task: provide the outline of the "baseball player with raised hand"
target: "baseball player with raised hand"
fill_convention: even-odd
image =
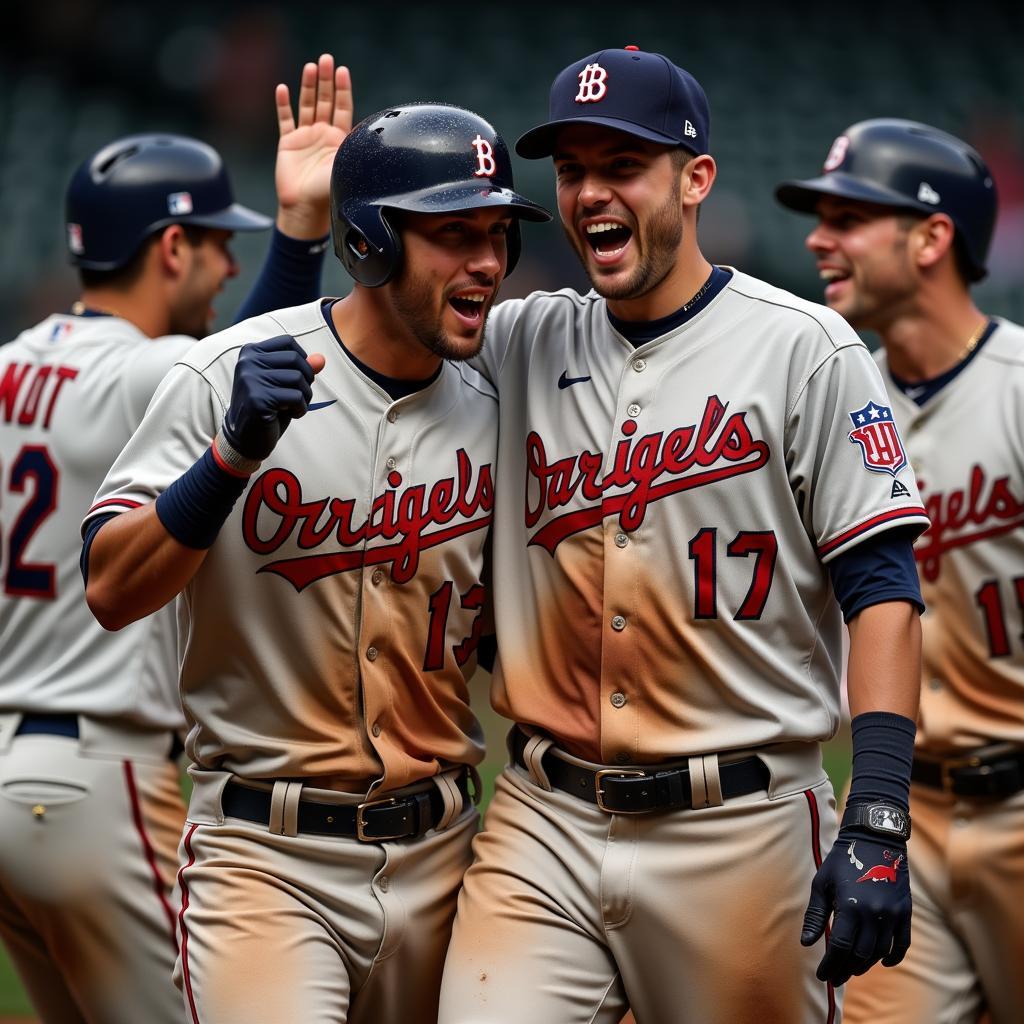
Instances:
[[[884,344],[877,356],[932,524],[915,547],[927,612],[924,617],[920,713],[911,784],[914,939],[909,955],[895,971],[872,971],[849,986],[845,1019],[856,1024],[974,1024],[987,1012],[994,1024],[1024,1021],[1024,684],[1021,616],[1024,611],[1024,329],[979,311],[968,289],[984,275],[997,209],[995,185],[982,157],[965,142],[929,126],[898,119],[874,119],[852,125],[834,141],[819,178],[783,183],[776,193],[783,205],[819,218],[805,242],[818,264],[827,303],[856,327],[876,331]]]
[[[115,634],[104,632],[86,607],[79,569],[81,520],[110,466],[139,423],[160,379],[209,329],[212,299],[237,269],[227,245],[233,231],[268,229],[273,221],[234,202],[230,181],[217,152],[195,139],[153,133],[117,140],[83,163],[70,183],[67,200],[69,251],[82,279],[81,299],[69,314],[54,314],[0,349],[0,929],[1,938],[39,1015],[48,1024],[170,1024],[181,1020],[181,1001],[171,979],[177,948],[177,927],[170,901],[184,816],[176,761],[184,722],[178,696],[175,627],[171,609]],[[315,294],[328,218],[330,163],[352,117],[348,72],[326,56],[303,70],[297,125],[290,117],[287,87],[277,91],[282,127],[277,160],[278,224],[262,276],[246,303],[251,308],[268,308],[266,302]]]
[[[703,258],[697,241],[697,210],[715,183],[707,100],[696,79],[660,55],[630,47],[593,54],[563,69],[552,85],[549,121],[520,138],[516,150],[526,158],[553,157],[561,221],[595,288],[585,296],[567,290],[501,303],[490,318],[480,365],[499,391],[501,416],[493,546],[498,657],[493,692],[496,709],[517,723],[510,737],[512,763],[499,779],[460,899],[442,990],[441,1024],[616,1023],[629,1005],[642,1024],[823,1024],[839,1019],[835,986],[878,961],[897,963],[909,943],[907,792],[917,704],[920,602],[911,540],[928,524],[877,368],[853,330],[835,313]],[[850,628],[849,688],[854,717],[853,794],[837,842],[832,788],[822,768],[820,746],[838,727],[842,619]]]
[[[181,684],[194,786],[182,847],[178,891],[181,950],[177,974],[190,1024],[248,1024],[253,1020],[325,1023],[433,1021],[456,898],[478,821],[470,790],[484,737],[467,698],[484,612],[483,558],[493,509],[497,414],[495,392],[465,361],[479,352],[488,310],[521,251],[520,219],[547,220],[548,214],[514,192],[510,156],[494,127],[474,113],[444,104],[414,104],[383,110],[358,124],[338,151],[331,180],[334,249],[357,283],[347,298],[321,300],[254,318],[197,344],[165,378],[140,428],[110,471],[88,520],[89,603],[102,622],[115,628],[180,594]]]

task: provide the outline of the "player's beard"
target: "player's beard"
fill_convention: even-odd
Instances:
[[[589,257],[590,247],[577,230],[565,229],[570,242],[576,251],[595,290],[605,299],[621,300],[641,297],[657,287],[669,274],[677,261],[683,233],[683,217],[681,203],[681,180],[676,176],[672,191],[664,203],[653,212],[642,228],[634,233],[633,243],[640,251],[639,261],[631,274],[623,281],[614,280],[615,275],[603,276],[592,267]]]
[[[482,349],[485,322],[494,298],[485,305],[481,315],[481,327],[475,340],[459,345],[443,326],[443,318],[448,305],[448,294],[442,294],[440,309],[436,305],[437,297],[436,287],[426,278],[417,277],[407,266],[393,292],[393,306],[406,327],[418,342],[434,354],[444,359],[462,361],[475,357]]]
[[[911,270],[908,252],[908,238],[905,234],[894,240],[889,253],[880,253],[861,263],[851,278],[851,285],[844,300],[828,304],[857,329],[884,331],[891,322],[914,308],[918,287]]]

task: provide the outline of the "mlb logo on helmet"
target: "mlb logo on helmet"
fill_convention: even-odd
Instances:
[[[173,216],[181,216],[193,213],[193,202],[191,193],[187,192],[177,192],[168,195],[168,207],[169,213]]]
[[[849,439],[860,446],[865,467],[870,471],[886,473],[895,476],[907,463],[906,455],[889,407],[876,403],[870,402],[862,408],[849,413],[855,428],[849,435]]]
[[[74,254],[79,255],[84,253],[84,245],[81,225],[69,222],[67,225],[67,244],[70,251]]]

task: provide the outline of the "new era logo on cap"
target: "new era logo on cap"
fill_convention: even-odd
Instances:
[[[173,216],[181,216],[193,213],[193,201],[190,192],[176,192],[168,195],[168,207],[169,213]]]
[[[565,68],[556,78],[550,91],[549,120],[521,137],[515,146],[518,154],[529,159],[550,156],[554,151],[555,139],[562,127],[571,124],[597,124],[666,146],[682,146],[697,154],[708,153],[710,116],[706,96],[695,78],[660,54],[641,51],[634,45],[621,49],[604,50],[584,58]]]

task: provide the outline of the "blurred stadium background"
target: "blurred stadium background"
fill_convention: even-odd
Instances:
[[[734,0],[697,9],[637,3],[546,4],[517,0],[507,6],[460,3],[195,3],[184,0],[164,9],[100,0],[51,0],[39,4],[6,5],[0,41],[0,342],[73,300],[77,282],[64,256],[62,194],[73,167],[107,140],[135,131],[170,130],[196,135],[214,144],[227,159],[239,200],[270,213],[275,207],[272,176],[276,132],[272,94],[277,81],[296,87],[300,64],[327,50],[353,69],[357,118],[399,101],[438,99],[469,106],[493,120],[510,142],[544,117],[550,80],[567,63],[598,49],[632,44],[664,52],[695,74],[708,92],[712,113],[711,141],[720,177],[700,222],[704,251],[713,261],[733,265],[813,299],[821,295],[814,268],[801,243],[812,222],[778,208],[771,190],[783,178],[816,174],[834,137],[851,122],[878,115],[921,119],[975,143],[992,167],[1000,196],[1000,217],[988,277],[976,294],[988,312],[1024,321],[1024,7],[1020,3],[952,0],[876,0],[844,5],[798,2],[782,5]],[[526,256],[503,295],[584,282],[557,226],[527,229]],[[243,272],[219,300],[219,326],[226,326],[258,269],[266,239],[243,235],[233,244]],[[518,185],[528,196],[551,205],[553,180],[547,162],[517,162]],[[0,953],[0,1015],[29,1010]],[[324,294],[342,294],[349,284],[336,262],[327,260]],[[501,761],[500,723],[494,723],[490,774]],[[845,753],[840,742],[829,763],[841,782]]]

